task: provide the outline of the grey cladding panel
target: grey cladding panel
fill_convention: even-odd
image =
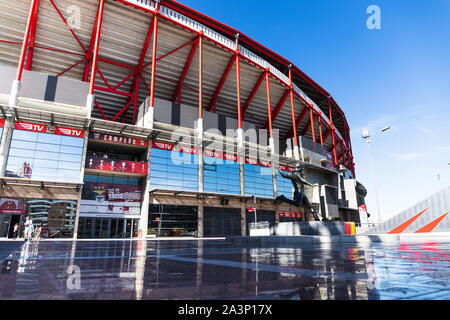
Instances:
[[[154,112],[155,112],[154,118],[155,116],[155,121],[167,123],[172,123],[172,103],[168,101],[157,98],[155,98],[155,108]]]
[[[86,103],[86,97],[89,92],[89,83],[60,77],[58,79],[54,101],[60,103],[72,105],[84,106]]]
[[[198,109],[184,104],[181,105],[180,120],[180,126],[191,128],[194,128],[195,121],[198,119]]]

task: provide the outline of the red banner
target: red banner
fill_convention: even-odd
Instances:
[[[118,160],[106,158],[100,158],[88,157],[86,160],[86,164],[85,168],[88,169],[105,171],[120,172],[145,175],[148,173],[148,165],[147,163],[128,161],[122,160]]]
[[[106,142],[122,144],[130,145],[142,147],[148,147],[149,145],[149,141],[147,140],[136,138],[125,137],[106,134],[104,133],[92,132],[89,134],[89,138],[96,140],[104,141]]]
[[[15,129],[30,131],[38,132],[42,133],[46,133],[47,129],[47,125],[24,122],[18,121],[15,124]]]
[[[280,218],[281,217],[296,218],[300,218],[302,217],[302,213],[300,212],[281,211],[278,212]]]
[[[55,127],[55,134],[60,135],[70,136],[74,137],[78,137],[83,138],[84,136],[84,131],[79,129],[68,128],[62,127]]]
[[[23,200],[12,199],[6,198],[0,198],[0,213],[20,214],[24,214],[26,211],[26,202]]]
[[[153,148],[165,150],[172,151],[174,147],[174,145],[167,143],[160,142],[154,141],[153,140],[152,147]]]
[[[225,160],[236,162],[239,160],[238,156],[233,154],[229,154],[213,151],[209,150],[205,150],[204,152],[204,156]]]
[[[279,168],[283,171],[291,172],[295,169],[294,168],[282,165],[279,165]]]
[[[5,120],[4,119],[0,119],[0,128],[3,128],[4,126]]]

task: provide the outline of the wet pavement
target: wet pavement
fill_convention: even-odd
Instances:
[[[407,242],[377,243],[356,246],[326,245],[315,247],[306,245],[278,244],[266,245],[236,244],[224,241],[150,241],[82,241],[0,242],[0,299],[166,299],[209,299],[330,300],[371,300],[406,299],[423,300],[427,299],[450,300],[450,242],[423,241],[416,243]]]

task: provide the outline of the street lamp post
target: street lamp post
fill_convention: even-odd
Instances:
[[[371,171],[372,180],[374,188],[375,197],[376,199],[377,211],[379,219],[379,224],[381,224],[381,214],[380,207],[377,190],[373,164],[371,148],[370,146],[371,142],[371,137],[370,133],[368,129],[362,129],[362,137],[366,142],[368,146],[369,154],[369,159]],[[386,125],[381,131],[377,133],[372,136],[373,137],[377,135],[390,129],[390,127]]]

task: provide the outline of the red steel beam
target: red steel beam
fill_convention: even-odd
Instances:
[[[311,124],[309,121],[307,125],[300,134],[302,136],[304,136],[308,131],[311,125]]]
[[[332,136],[332,142],[334,159],[335,165],[338,165],[338,162],[336,148],[335,129],[334,124],[333,126],[333,121],[331,109],[331,103],[329,98],[328,100],[329,110],[330,128]]]
[[[155,85],[156,71],[156,62],[157,44],[158,28],[159,6],[159,2],[156,2],[156,6],[153,21],[154,26],[153,27],[153,41],[152,46],[153,44],[152,53],[152,64],[151,73],[150,94],[150,107],[153,108],[154,106]]]
[[[97,107],[104,119],[104,120],[108,120],[99,104],[98,103],[94,97],[94,103],[96,107]]]
[[[295,124],[290,130],[286,136],[284,137],[285,139],[288,138],[292,137],[295,133],[295,136],[299,126],[305,117],[307,113],[308,109],[309,108],[305,107],[302,112],[297,119],[296,118]]]
[[[310,126],[311,126],[313,142],[315,143],[316,141],[315,135],[314,120],[313,107],[314,106],[310,105],[310,119],[311,123]]]
[[[328,138],[332,131],[333,130],[328,129],[324,136],[323,137],[323,141],[325,142],[327,138]]]
[[[156,62],[157,62],[166,57],[172,54],[177,51],[178,51],[192,43],[197,39],[195,37],[194,39],[178,47],[163,55],[157,58],[156,57]],[[152,62],[149,62],[142,66],[144,67],[141,68],[144,68],[152,64]]]
[[[324,142],[322,129],[321,118],[321,112],[319,112],[318,117],[319,132],[320,138],[320,143],[322,147]]]
[[[273,111],[271,117],[272,121],[272,125],[274,123],[285,102],[286,101],[288,96],[291,91],[290,89],[287,89],[282,96],[277,104],[275,109]],[[267,121],[264,126],[264,127],[262,128],[267,129],[269,125],[269,122]]]
[[[290,86],[289,90],[290,96],[291,112],[292,120],[292,128],[296,127],[295,110],[294,100],[293,93],[294,89],[292,81],[292,75],[291,64],[289,67],[289,82]],[[293,130],[294,146],[298,146],[297,130]]]
[[[216,102],[222,88],[228,76],[235,61],[236,61],[237,55],[233,55],[230,60],[218,84],[214,93],[211,98],[206,111],[210,111],[214,106],[214,111],[215,113],[215,108]]]
[[[174,102],[177,100],[177,97],[181,97],[181,88],[182,86],[189,69],[200,41],[198,36],[194,42],[186,62],[178,82],[172,96],[171,101]]]
[[[98,55],[100,39],[101,29],[103,16],[104,4],[104,0],[99,0],[99,6],[98,11],[99,11],[95,37],[95,42],[93,50],[94,53],[92,61],[91,79],[90,84],[89,94],[93,95],[94,91],[95,81],[95,76],[97,68]]]
[[[33,18],[34,10],[36,3],[37,0],[32,0],[31,3],[28,18],[23,40],[19,62],[17,71],[16,78],[17,81],[21,81],[22,77],[24,64],[28,41],[30,35]]]
[[[97,9],[96,17],[94,21],[94,24],[92,32],[91,37],[89,48],[86,54],[87,60],[84,68],[83,79],[82,81],[87,82],[89,81],[89,68],[91,61],[92,57],[92,53],[95,43],[95,38],[98,21],[99,15],[99,10],[100,6],[98,6]]]
[[[72,34],[78,43],[85,53],[87,53],[87,51],[86,49],[76,34],[60,11],[56,5],[53,0],[50,0],[51,3],[66,25],[69,29]],[[100,0],[100,4],[101,3],[105,0]]]
[[[198,92],[199,98],[199,111],[198,118],[201,119],[203,118],[203,32],[201,32],[198,42],[199,50],[199,57],[198,61],[199,65],[199,74],[198,78],[199,84],[199,88]],[[179,95],[181,96],[181,91]],[[180,85],[180,90],[181,90],[181,86]]]
[[[36,0],[36,3],[34,9],[32,20],[30,35],[30,39],[28,53],[25,69],[25,70],[30,71],[31,71],[32,67],[33,56],[35,47],[35,41],[37,26],[37,22],[39,7],[39,0]]]
[[[265,75],[266,81],[266,88],[267,102],[268,114],[269,132],[269,137],[272,138],[273,138],[272,125],[272,120],[271,113],[272,115],[271,104],[270,86],[269,79],[269,68],[267,68],[266,73],[266,77]]]
[[[241,112],[242,114],[242,120],[245,120],[245,114],[249,106],[257,92],[262,83],[263,79],[264,80],[266,73],[267,72],[262,72],[251,92],[246,102],[243,107]]]
[[[57,77],[61,76],[62,75],[68,71],[72,69],[81,63],[84,62],[87,58],[85,57],[68,68],[67,68],[56,76]]]
[[[240,71],[240,61],[239,56],[240,52],[239,47],[239,37],[240,36],[236,35],[235,44],[236,52],[235,57],[236,55],[236,73],[237,93],[237,106],[238,124],[238,128],[242,130],[242,124],[241,103],[241,98]]]

